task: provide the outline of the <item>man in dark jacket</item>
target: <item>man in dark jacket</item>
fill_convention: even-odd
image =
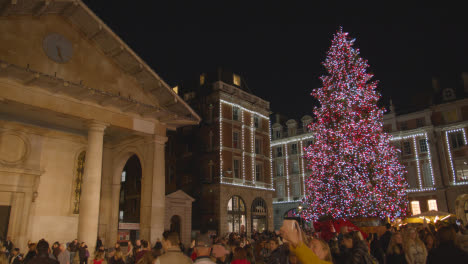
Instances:
[[[385,252],[387,252],[388,246],[390,242],[390,240],[393,234],[391,231],[391,226],[388,222],[386,225],[386,231],[380,238],[381,249]]]
[[[11,250],[10,258],[9,260],[9,264],[21,264],[22,262],[22,257],[19,253],[19,248],[15,248]]]
[[[58,261],[51,258],[49,258],[49,246],[48,242],[43,239],[38,242],[36,247],[37,255],[37,256],[29,261],[29,264],[59,264],[59,262]]]
[[[462,250],[456,247],[454,243],[456,235],[455,231],[451,226],[445,226],[440,228],[437,234],[440,243],[438,247],[429,251],[427,259],[427,264],[444,263],[456,264],[460,263],[466,263],[468,259],[468,254]]]
[[[284,244],[280,246],[278,240],[273,238],[268,241],[270,248],[271,253],[270,254],[266,259],[265,263],[268,264],[287,264],[289,260],[289,248],[285,245]]]

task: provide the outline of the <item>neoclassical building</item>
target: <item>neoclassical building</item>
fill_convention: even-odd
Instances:
[[[200,117],[140,58],[91,11],[80,1],[0,0],[0,236],[10,236],[16,245],[24,251],[28,240],[36,241],[43,238],[53,241],[67,242],[77,238],[93,250],[98,234],[108,246],[120,239],[126,239],[125,231],[138,230],[131,235],[154,242],[168,225],[166,217],[165,186],[165,153],[166,131],[199,123]],[[191,199],[179,194],[173,194],[170,201]]]
[[[270,142],[269,103],[255,95],[247,88],[242,77],[229,71],[219,69],[215,72],[201,74],[194,82],[187,81],[179,87],[180,94],[204,119],[198,126],[189,126],[179,129],[176,134],[171,134],[168,151],[177,151],[176,165],[168,175],[168,182],[175,178],[179,179],[178,187],[194,197],[193,224],[195,230],[208,230],[223,235],[229,232],[245,232],[249,234],[253,231],[273,230],[272,196],[274,192],[272,184]]]
[[[408,196],[410,203],[409,211],[412,215],[431,210],[447,211],[454,214],[468,224],[468,143],[466,135],[468,127],[468,99],[464,99],[468,93],[468,73],[462,75],[465,87],[441,89],[437,81],[433,83],[434,93],[431,104],[426,107],[416,111],[396,112],[394,106],[390,105],[390,111],[384,115],[384,130],[393,136],[391,143],[401,150],[400,161],[406,168],[406,178],[409,185]],[[272,127],[272,133],[273,173],[276,192],[273,201],[275,216],[275,227],[279,228],[285,215],[298,209],[304,194],[304,178],[311,174],[307,169],[307,161],[301,158],[304,153],[303,148],[308,146],[313,141],[313,135],[304,128],[311,120],[311,116],[304,116],[299,123],[294,120],[282,121],[279,117]]]

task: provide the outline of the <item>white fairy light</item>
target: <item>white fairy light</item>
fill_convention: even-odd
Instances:
[[[413,137],[413,141],[414,145],[413,145],[415,153],[415,158],[417,167],[417,171],[419,183],[420,189],[422,189],[423,188],[422,183],[419,160],[419,157],[417,147],[416,137]]]
[[[305,195],[305,169],[304,160],[303,155],[304,157],[303,150],[303,141],[300,141],[301,155],[301,159],[300,157],[301,163],[302,174],[303,190],[302,195]]]
[[[255,133],[254,120],[254,116],[255,115],[251,114],[251,138],[252,162],[252,182],[254,186],[256,181],[255,176],[255,138]]]
[[[270,164],[270,175],[271,185],[274,190],[273,173],[273,160],[272,149],[270,146],[270,160],[269,158]],[[271,145],[271,120],[269,120],[269,129],[268,127],[269,135],[269,142]]]
[[[289,175],[288,162],[289,164],[288,159],[288,147],[289,146],[285,145],[285,155],[286,171],[286,180],[287,186],[286,184],[287,193],[287,197],[288,201],[290,200],[290,196],[289,183]]]
[[[220,183],[223,183],[223,161],[222,152],[223,146],[222,148],[223,142],[222,124],[222,102],[220,102],[219,107],[219,116],[220,134],[220,139],[219,143],[220,147]]]
[[[241,133],[242,135],[242,168],[243,182],[245,185],[245,151],[246,151],[244,138],[245,136],[245,131],[244,133],[245,128],[244,119],[244,110],[241,110],[242,129]]]
[[[449,130],[445,131],[445,137],[447,148],[449,158],[450,162],[450,166],[452,171],[453,178],[452,185],[463,185],[468,184],[468,183],[457,183],[456,178],[456,172],[454,166],[452,155],[451,147],[449,143],[449,137],[448,137],[450,133],[459,132],[461,131],[463,134],[464,144],[467,145],[467,142],[465,130],[464,128],[461,128],[457,129]]]

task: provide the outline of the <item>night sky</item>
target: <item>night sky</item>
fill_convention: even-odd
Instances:
[[[298,118],[312,112],[314,101],[310,95],[311,89],[322,86],[318,77],[326,72],[321,64],[330,45],[333,34],[340,26],[354,38],[363,58],[367,59],[370,65],[369,71],[375,74],[374,78],[380,81],[379,89],[383,95],[382,103],[386,105],[391,97],[399,110],[417,109],[426,104],[432,91],[432,76],[440,78],[442,87],[462,88],[461,72],[468,71],[468,23],[461,6],[414,7],[379,4],[360,6],[331,5],[327,6],[313,5],[290,1],[272,2],[253,1],[249,3],[220,1],[215,2],[193,1],[188,2],[166,1],[116,1],[86,0],[86,4],[150,66],[172,87],[183,80],[198,78],[199,73],[214,71],[219,66],[240,74],[254,94],[269,101],[272,112],[279,112],[291,118]]]

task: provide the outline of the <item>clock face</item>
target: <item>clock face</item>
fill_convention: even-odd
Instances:
[[[56,62],[60,63],[64,63],[68,62],[71,58],[73,54],[73,46],[71,42],[62,35],[55,33],[53,33],[46,36],[43,41],[43,47],[45,52],[49,58]]]

